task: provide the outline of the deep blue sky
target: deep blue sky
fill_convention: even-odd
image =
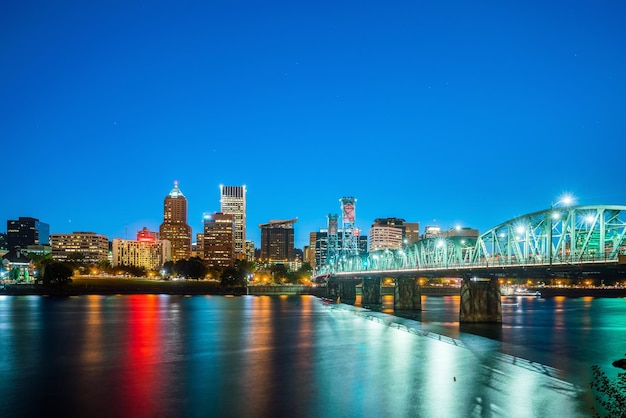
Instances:
[[[451,2],[447,1],[202,1],[194,2],[118,1],[23,1],[0,4],[0,137],[2,146],[3,192],[0,201],[0,222],[28,215],[50,224],[51,233],[92,231],[113,237],[132,238],[144,226],[157,230],[162,220],[163,201],[176,179],[189,202],[189,222],[195,233],[201,230],[202,213],[219,211],[219,184],[248,186],[248,238],[260,245],[258,223],[296,217],[296,244],[300,248],[308,242],[308,233],[325,227],[327,213],[339,213],[339,197],[356,196],[356,223],[366,234],[376,217],[400,217],[424,225],[437,224],[446,230],[458,223],[484,231],[510,218],[546,208],[563,192],[574,192],[579,204],[626,204],[626,2],[618,1]]]

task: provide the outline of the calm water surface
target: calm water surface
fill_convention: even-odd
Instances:
[[[246,297],[135,295],[50,298],[35,296],[2,296],[0,305],[0,417],[62,416],[99,417],[409,417],[582,416],[590,416],[589,366],[596,363],[606,367],[626,353],[626,299],[563,298],[545,299],[504,299],[503,326],[458,326],[459,297],[423,297],[423,311],[410,318],[391,316],[387,306],[380,313],[343,305],[326,305],[312,296]]]

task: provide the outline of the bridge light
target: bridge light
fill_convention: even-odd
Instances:
[[[592,215],[589,215],[585,216],[585,221],[589,224],[593,222],[594,220],[594,216]]]
[[[567,207],[573,204],[575,199],[574,200],[574,196],[570,193],[563,193],[556,202],[552,204],[552,207],[559,205],[566,207]]]
[[[573,196],[571,194],[567,193],[562,196],[560,200],[563,204],[564,206],[568,206],[572,204],[574,200]]]
[[[525,228],[523,226],[519,226],[516,228],[516,232],[519,234],[523,234],[525,232]]]
[[[499,235],[500,238],[503,238],[507,235],[503,232],[501,232]]]
[[[436,245],[439,249],[440,248],[444,246],[444,240],[441,240],[441,239],[437,241]]]
[[[555,212],[552,213],[551,217],[556,220],[560,219],[560,213],[555,211]]]

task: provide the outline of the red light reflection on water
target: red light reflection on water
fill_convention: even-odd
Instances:
[[[122,403],[120,407],[124,416],[138,417],[142,416],[147,417],[161,415],[159,400],[162,394],[160,392],[161,376],[159,359],[161,355],[161,331],[158,304],[158,296],[150,295],[134,295],[129,297],[129,308],[127,334],[128,346],[122,371],[125,375],[124,393],[121,397]]]

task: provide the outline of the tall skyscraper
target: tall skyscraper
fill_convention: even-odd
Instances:
[[[159,231],[160,239],[170,241],[171,245],[171,261],[175,262],[179,260],[189,259],[191,256],[192,229],[187,222],[188,209],[187,211],[187,200],[181,191],[178,187],[178,182],[174,181],[174,187],[165,198],[164,203],[164,218]]]
[[[226,186],[220,185],[220,212],[226,214],[232,214],[234,218],[234,233],[235,255],[236,259],[242,260],[246,259],[246,248],[245,244],[246,240],[246,186]]]
[[[203,248],[203,258],[209,267],[226,267],[233,266],[235,261],[234,246],[234,218],[233,214],[216,213],[212,214],[205,214],[204,219]]]
[[[288,262],[293,261],[295,257],[294,252],[294,230],[293,225],[298,218],[290,220],[270,221],[270,223],[258,225],[261,229],[261,259],[265,262]]]

